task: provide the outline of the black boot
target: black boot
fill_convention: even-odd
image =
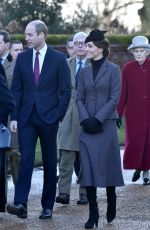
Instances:
[[[94,227],[94,224],[97,228],[98,226],[98,222],[99,216],[98,205],[96,199],[97,198],[96,195],[96,188],[91,186],[90,187],[86,187],[88,202],[89,200],[89,218],[87,222],[86,222],[84,227],[86,228],[84,229],[90,229]]]
[[[106,216],[108,224],[109,223],[110,223],[115,219],[116,215],[116,198],[115,187],[113,186],[108,186],[110,187],[106,187],[107,199],[107,203],[108,203]]]

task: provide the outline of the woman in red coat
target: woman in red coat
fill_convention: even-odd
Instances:
[[[137,181],[140,177],[141,170],[143,173],[143,184],[145,185],[150,184],[149,178],[150,160],[150,61],[147,57],[150,52],[150,45],[147,38],[143,36],[137,36],[133,38],[132,43],[128,48],[133,55],[135,60],[128,63],[124,65],[122,79],[122,91],[120,100],[118,108],[118,112],[120,119],[124,112],[125,116],[125,146],[124,159],[123,163],[124,165],[124,169],[136,169],[133,175],[132,182]]]

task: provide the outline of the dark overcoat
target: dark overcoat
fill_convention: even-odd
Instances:
[[[0,73],[0,122],[5,123],[6,125],[7,121],[8,114],[12,112],[15,107],[15,104],[12,96],[10,91],[7,86],[6,78],[1,75]],[[4,212],[5,210],[5,208],[7,197],[5,189],[5,175],[6,177],[5,170],[5,155],[3,150],[0,150],[0,212]]]
[[[82,184],[85,186],[106,187],[107,186],[120,186],[124,185],[122,174],[121,165],[119,145],[115,120],[117,117],[116,108],[119,100],[121,88],[121,81],[120,70],[118,66],[112,63],[107,60],[105,60],[100,69],[94,81],[93,76],[92,65],[87,66],[83,69],[79,78],[79,82],[77,92],[77,104],[79,112],[80,123],[87,118],[94,117],[103,123],[103,131],[96,134],[85,133],[83,129],[81,129],[80,142],[80,148],[81,164],[83,176]]]
[[[147,59],[141,67],[136,61],[132,61],[124,65],[122,77],[122,89],[120,101],[118,107],[118,113],[120,116],[125,115],[125,121],[126,125],[125,134],[126,134],[125,141],[125,145],[124,160],[123,164],[125,169],[137,169],[146,170],[150,169],[150,59]]]

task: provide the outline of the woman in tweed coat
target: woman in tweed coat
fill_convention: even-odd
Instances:
[[[98,211],[98,207],[96,199],[96,193],[97,187],[106,187],[107,199],[108,206],[106,215],[108,223],[112,222],[116,215],[116,198],[115,187],[124,185],[121,167],[119,144],[117,135],[116,120],[117,116],[116,109],[119,100],[121,88],[121,81],[120,70],[118,66],[108,61],[107,57],[109,53],[109,45],[104,36],[104,31],[96,30],[93,29],[85,41],[87,46],[87,57],[91,60],[91,64],[86,67],[81,71],[77,91],[77,105],[79,113],[80,123],[82,127],[80,137],[80,149],[81,165],[83,177],[82,183],[86,188],[89,205],[89,218],[85,226],[86,229],[93,228],[94,225],[98,225],[99,214]]]

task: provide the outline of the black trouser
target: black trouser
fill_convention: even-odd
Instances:
[[[58,122],[51,124],[47,124],[43,121],[41,119],[35,108],[33,110],[30,119],[26,125],[18,128],[19,140],[20,151],[21,157],[18,179],[16,184],[15,191],[14,203],[22,203],[27,205],[28,197],[31,185],[31,180],[34,164],[35,150],[38,136],[40,140],[43,165],[44,176],[42,196],[41,203],[43,208],[53,209],[55,199],[56,189],[56,168],[57,160],[56,143],[56,139],[58,127]]]
[[[0,150],[0,212],[5,212],[5,206],[7,202],[6,184],[7,183],[6,178],[6,159],[4,150]]]

